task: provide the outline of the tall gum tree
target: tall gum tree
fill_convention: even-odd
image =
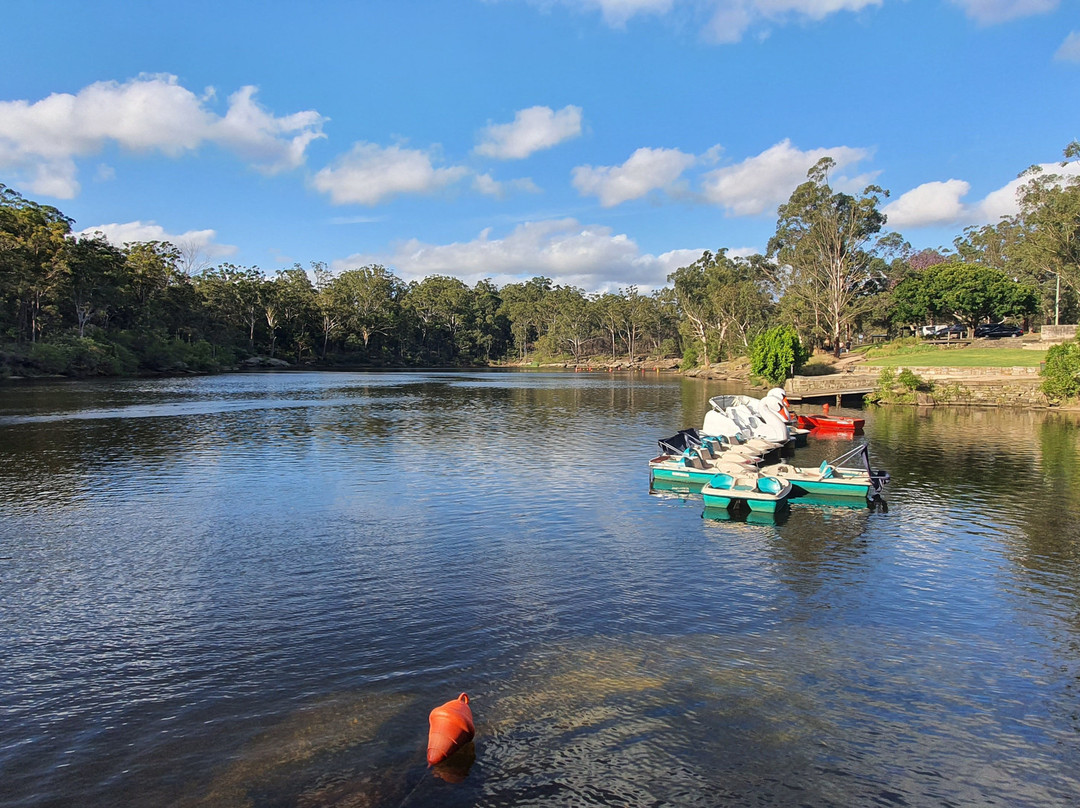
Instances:
[[[835,191],[828,185],[828,172],[836,163],[826,156],[808,171],[808,180],[796,188],[787,202],[778,209],[777,229],[768,246],[769,257],[789,268],[787,293],[802,295],[813,310],[815,322],[820,335],[831,341],[834,354],[838,356],[850,326],[867,296],[878,290],[884,280],[875,269],[874,256],[875,239],[887,220],[878,207],[889,193],[877,186],[867,186],[859,197]]]
[[[1056,281],[1065,283],[1075,291],[1080,292],[1080,175],[1067,173],[1046,172],[1038,165],[1028,168],[1020,177],[1027,179],[1018,192],[1022,220],[1025,227],[1024,236],[1020,243],[1020,254],[1053,276]],[[1080,160],[1080,141],[1074,141],[1065,148],[1062,169]],[[1055,321],[1059,318],[1055,305]]]

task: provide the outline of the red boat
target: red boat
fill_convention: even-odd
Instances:
[[[842,432],[853,433],[862,431],[865,423],[865,419],[829,415],[826,404],[825,413],[819,414],[797,415],[798,427],[805,429],[818,430],[824,432]]]

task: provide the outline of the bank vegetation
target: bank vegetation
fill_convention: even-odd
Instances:
[[[556,361],[636,363],[673,356],[687,369],[754,355],[754,346],[775,345],[789,360],[760,356],[753,361],[774,374],[792,371],[813,349],[839,355],[854,344],[915,333],[927,323],[973,327],[976,323],[1011,320],[1028,328],[1045,323],[1076,322],[1080,309],[1080,176],[1028,169],[1018,195],[1021,211],[994,224],[966,229],[947,247],[917,249],[887,227],[883,206],[889,192],[874,185],[852,195],[830,187],[831,159],[824,158],[777,211],[777,226],[764,254],[737,257],[722,247],[671,273],[664,288],[646,293],[633,286],[602,294],[556,284],[544,277],[498,286],[487,279],[470,286],[455,277],[438,275],[406,283],[385,266],[365,265],[333,271],[318,261],[268,273],[255,266],[210,265],[197,253],[166,242],[110,243],[100,234],[75,234],[70,217],[0,184],[0,375],[100,375],[219,370],[253,357],[275,358],[301,367],[474,366]],[[1066,148],[1064,166],[1080,157],[1080,144]]]

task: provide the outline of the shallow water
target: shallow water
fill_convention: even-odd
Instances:
[[[653,374],[475,373],[249,374],[176,380],[7,384],[0,399],[0,806],[347,806],[1073,805],[1080,790],[1080,425],[1062,414],[969,409],[878,409],[865,412],[874,465],[891,471],[887,508],[795,506],[776,519],[704,519],[700,498],[650,489],[646,464],[658,438],[699,421],[722,385]],[[478,722],[473,757],[432,773],[424,761],[428,710],[465,690]],[[851,439],[813,440],[794,459],[804,466],[842,453]]]

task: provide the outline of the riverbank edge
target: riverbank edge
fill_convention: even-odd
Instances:
[[[712,364],[708,367],[681,369],[681,361],[674,358],[631,362],[627,360],[598,360],[551,362],[495,363],[484,366],[427,368],[323,365],[318,363],[298,365],[277,358],[253,357],[243,363],[214,371],[197,371],[184,369],[168,372],[138,374],[134,378],[163,378],[266,371],[300,372],[311,371],[400,371],[492,369],[553,370],[598,373],[602,372],[673,373],[688,378],[737,383],[753,389],[765,389],[768,385],[754,384],[750,377],[748,360],[736,360]],[[911,371],[922,377],[931,377],[928,389],[913,391],[910,396],[875,402],[878,406],[957,406],[1004,407],[1080,412],[1080,401],[1057,404],[1050,402],[1040,390],[1041,378],[1030,373],[1030,369],[1003,369],[997,374],[986,368],[969,369],[911,367]],[[98,376],[42,375],[0,377],[0,383],[52,379],[106,378]],[[810,378],[837,378],[838,374]],[[823,389],[820,397],[825,398],[831,394]]]

